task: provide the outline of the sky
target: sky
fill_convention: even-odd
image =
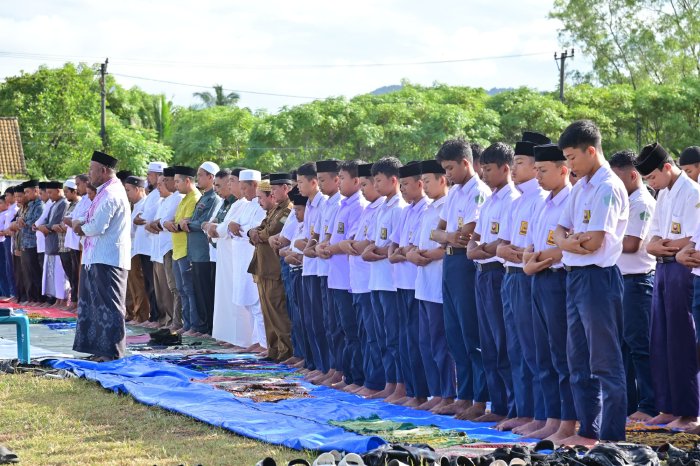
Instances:
[[[552,5],[548,0],[371,0],[334,1],[292,0],[147,0],[0,0],[0,79],[35,70],[42,64],[57,68],[67,61],[97,63],[109,58],[108,70],[123,87],[137,86],[150,93],[163,93],[177,105],[191,105],[198,101],[192,94],[218,84],[241,95],[240,106],[277,112],[280,108],[332,96],[352,97],[384,86],[399,84],[402,79],[426,86],[436,83],[482,87],[486,89],[526,86],[542,90],[557,90],[559,73],[553,54],[563,49],[558,38],[559,23],[546,17]],[[578,56],[566,65],[585,70],[585,60]]]

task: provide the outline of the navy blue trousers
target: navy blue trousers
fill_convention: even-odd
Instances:
[[[544,398],[540,384],[534,333],[531,286],[532,278],[521,272],[506,273],[503,280],[501,291],[507,340],[508,355],[511,364],[513,384],[517,416],[542,420],[546,419]]]
[[[353,304],[361,318],[360,320],[362,329],[360,332],[362,339],[362,365],[364,373],[364,387],[374,390],[381,390],[386,386],[386,381],[382,359],[381,347],[379,341],[379,336],[376,327],[375,311],[372,304],[371,293],[360,293],[358,294],[353,294]]]
[[[327,344],[328,352],[327,357],[329,369],[333,369],[342,371],[341,363],[338,359],[338,347],[344,343],[334,339],[334,336],[337,332],[338,321],[331,291],[328,287],[328,276],[319,276],[319,284],[321,296],[323,324],[321,328],[314,327],[314,331],[318,331],[325,332],[325,340]]]
[[[533,323],[533,333],[535,341],[539,382],[543,392],[545,404],[545,414],[547,418],[566,420],[577,420],[570,382],[570,376],[566,351],[567,341],[566,290],[566,278],[567,272],[562,268],[556,271],[546,270],[535,275],[532,279]]]
[[[415,298],[415,290],[405,289],[397,289],[397,295],[401,317],[400,326],[403,330],[400,334],[400,355],[401,359],[403,376],[406,385],[407,397],[427,398],[429,395],[425,371],[420,351],[416,351],[419,346],[419,337],[421,332],[419,318],[419,302]]]
[[[12,290],[10,284],[13,281],[11,276],[7,272],[8,267],[7,263],[11,261],[12,257],[8,254],[8,250],[5,244],[11,241],[9,237],[6,237],[4,241],[0,245],[0,266],[2,273],[0,273],[0,296],[10,297],[12,293]]]
[[[9,290],[9,296],[16,296],[17,293],[15,285],[14,274],[14,263],[11,245],[11,241],[10,237],[6,237],[6,239],[3,244],[5,251],[5,256],[6,260],[5,265],[6,276],[8,280]]]
[[[579,434],[585,437],[611,441],[621,441],[625,439],[625,428],[627,404],[626,395],[626,382],[621,352],[623,283],[621,274],[617,266],[605,268],[594,267],[574,269],[567,274],[567,318],[568,324],[567,357],[571,376],[570,380],[577,414],[580,424]]]
[[[473,261],[467,259],[466,255],[445,255],[443,261],[443,307],[446,337],[449,350],[456,364],[457,382],[457,398],[461,400],[472,400],[480,402],[485,402],[489,400],[489,396],[484,369],[477,316],[476,289],[476,270]]]
[[[358,323],[358,314],[353,302],[353,297],[349,291],[345,290],[332,289],[331,292],[333,298],[339,321],[339,331],[335,332],[334,337],[340,343],[336,346],[339,350],[335,358],[340,360],[340,368],[344,375],[345,383],[349,384],[364,385],[364,373],[362,361],[362,356]]]
[[[397,295],[395,291],[381,291],[371,291],[372,304],[374,309],[376,331],[379,344],[381,351],[386,383],[403,383],[401,372],[399,368],[399,325]]]
[[[455,384],[456,380],[456,373],[455,362],[449,351],[446,338],[443,308],[443,304],[419,300],[419,348],[426,377],[429,395],[434,397],[455,398],[456,394]]]
[[[648,274],[630,275],[623,275],[623,355],[627,374],[628,394],[628,413],[639,411],[654,416],[658,413],[655,403],[650,363],[650,331],[651,309],[653,294],[654,272]]]
[[[289,272],[290,290],[289,300],[291,308],[292,336],[293,347],[294,351],[294,356],[304,359],[311,356],[310,346],[303,323],[301,311],[303,303],[302,272],[302,268],[292,269],[290,268]]]
[[[312,358],[307,362],[307,368],[313,370],[318,370],[324,373],[330,371],[329,354],[329,350],[324,325],[322,295],[319,276],[314,275],[303,276],[302,280],[304,291],[303,321],[310,344],[312,354]]]
[[[677,416],[698,416],[699,407],[698,390],[698,361],[696,349],[696,337],[692,313],[693,291],[693,275],[688,268],[678,263],[657,264],[652,304],[651,339],[650,346],[651,350],[650,357],[656,407],[659,411]]]
[[[491,412],[502,416],[513,417],[517,416],[514,399],[512,375],[510,363],[508,356],[504,321],[503,316],[503,306],[500,292],[504,274],[503,269],[476,272],[476,293],[479,329],[483,362],[491,403]]]

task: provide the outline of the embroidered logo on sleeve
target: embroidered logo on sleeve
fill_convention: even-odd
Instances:
[[[556,245],[554,241],[554,230],[549,230],[547,237],[546,245],[554,246]]]
[[[648,221],[651,217],[651,216],[648,211],[644,211],[639,214],[639,216],[641,221]]]
[[[328,225],[324,225],[324,234],[327,234],[328,232]]]
[[[499,222],[497,222],[493,221],[492,223],[491,221],[491,226],[490,230],[491,234],[498,234],[500,229],[500,227]]]
[[[388,233],[387,228],[381,228],[380,233],[380,239],[382,240],[386,240],[388,237]]]
[[[343,234],[345,233],[344,222],[338,222],[337,229],[337,233],[339,234]]]
[[[460,230],[463,227],[464,223],[464,219],[461,215],[457,220],[457,225]]]
[[[672,222],[671,229],[671,234],[673,234],[680,235],[682,232],[681,224],[677,222]]]
[[[610,206],[614,205],[615,201],[615,199],[613,195],[612,194],[608,194],[604,196],[603,197],[603,202],[606,206]]]
[[[589,210],[584,210],[583,213],[583,223],[588,224],[590,221],[591,215],[591,211]]]
[[[482,205],[485,201],[485,196],[481,193],[480,193],[474,198],[475,202],[478,206]]]
[[[527,235],[528,226],[528,222],[526,221],[521,221],[520,226],[519,233],[522,237],[523,236]]]

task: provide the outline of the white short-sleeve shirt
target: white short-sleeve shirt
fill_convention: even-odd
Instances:
[[[625,235],[639,238],[642,240],[639,250],[634,253],[622,253],[617,263],[622,275],[647,273],[655,269],[656,263],[655,257],[651,255],[645,250],[651,238],[650,232],[651,224],[651,219],[655,209],[656,202],[645,186],[633,192],[629,197],[629,219]]]
[[[322,242],[327,234],[331,234],[336,215],[340,207],[340,204],[343,197],[340,192],[336,192],[333,196],[328,197],[322,205],[318,224],[319,242]],[[330,259],[317,258],[317,276],[329,276]]]
[[[542,206],[535,215],[533,223],[528,229],[527,241],[528,245],[533,245],[535,251],[541,251],[557,247],[554,241],[554,234],[563,210],[567,207],[572,186],[567,184],[561,191],[554,196],[550,192]],[[560,268],[564,265],[560,261],[551,265],[551,268]]]
[[[611,169],[608,163],[604,163],[595,173],[592,177],[585,177],[579,180],[573,188],[567,208],[563,211],[559,223],[563,227],[576,233],[584,233],[590,231],[601,231],[605,233],[603,244],[598,250],[592,253],[584,255],[563,251],[563,263],[568,266],[580,266],[595,265],[601,267],[610,267],[616,264],[622,251],[622,243],[629,217],[629,202],[626,190],[622,182]]]
[[[331,236],[329,244],[333,245],[355,236],[361,215],[367,202],[362,194],[359,191],[349,197],[343,198],[335,216],[330,232]],[[328,288],[350,291],[351,289],[349,258],[347,254],[342,253],[333,255],[327,260],[329,264],[328,277]]]
[[[475,174],[471,179],[462,185],[455,185],[450,188],[441,213],[441,220],[447,221],[446,232],[454,232],[462,228],[463,225],[476,222],[479,218],[481,210],[488,198],[491,198],[491,191],[487,185]]]
[[[313,235],[318,233],[320,238],[321,236],[317,226],[320,222],[321,208],[327,197],[320,192],[318,192],[313,198],[307,201],[304,219],[304,238],[310,240]],[[304,256],[303,259],[303,276],[317,275],[318,265],[318,259]]]
[[[689,178],[683,171],[671,188],[665,188],[658,192],[656,208],[652,217],[652,225],[649,233],[651,237],[657,236],[663,239],[680,239],[692,236],[698,228],[700,221],[700,185]]]
[[[370,292],[369,284],[370,268],[370,263],[365,261],[359,256],[349,256],[350,274],[350,283],[352,293],[360,294]],[[357,229],[353,238],[356,241],[362,241],[371,240],[375,227],[377,214],[379,210],[379,206],[385,202],[385,197],[379,197],[364,208],[359,220]]]
[[[513,202],[511,209],[506,221],[499,234],[499,238],[510,242],[513,246],[525,248],[529,247],[527,235],[535,216],[540,210],[548,194],[547,191],[543,190],[536,179],[532,179],[516,186],[517,190],[522,194]],[[522,267],[522,263],[514,263],[506,260],[505,265],[509,266]]]
[[[378,209],[375,231],[372,238],[378,248],[389,246],[394,231],[400,228],[401,211],[407,206],[405,202],[400,194],[396,194],[384,202]],[[369,288],[373,291],[396,291],[393,274],[393,266],[387,258],[370,263],[370,273]]]
[[[421,200],[408,206],[403,209],[400,222],[400,227],[393,232],[392,241],[402,247],[409,246],[418,234],[422,216],[430,202],[426,195]],[[393,264],[395,284],[396,288],[403,289],[414,289],[416,280],[417,269],[416,265],[408,261]]]
[[[420,300],[438,303],[443,303],[442,288],[442,277],[443,259],[430,262],[427,266],[417,267],[417,271],[415,285],[415,297]],[[441,211],[445,208],[447,197],[443,196],[428,205],[422,215],[418,234],[413,243],[421,250],[435,249],[441,245],[431,239],[431,232],[436,229],[441,219]]]
[[[495,192],[483,205],[479,218],[476,224],[475,232],[480,235],[480,241],[483,243],[490,243],[498,239],[502,228],[507,221],[507,217],[510,215],[514,201],[520,197],[520,193],[511,182]],[[504,262],[501,258],[495,256],[488,259],[474,260],[479,263]]]

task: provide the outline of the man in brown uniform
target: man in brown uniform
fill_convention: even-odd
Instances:
[[[287,194],[291,187],[287,180],[273,176],[271,181],[263,180],[258,186],[257,195],[259,203],[268,214],[259,227],[249,230],[248,235],[251,242],[255,247],[254,255],[248,270],[254,277],[258,287],[268,346],[267,358],[280,362],[292,357],[291,326],[286,307],[286,297],[281,275],[281,269],[280,262],[275,250],[267,243],[270,237],[279,233],[290,215],[291,205]],[[270,183],[275,183],[275,195],[272,194],[272,187]]]

